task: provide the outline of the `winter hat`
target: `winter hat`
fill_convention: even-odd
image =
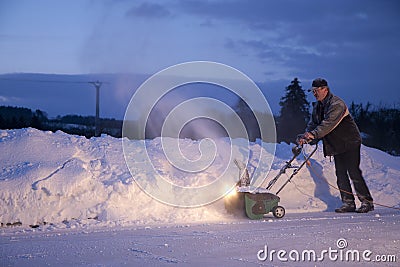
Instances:
[[[328,84],[326,80],[322,78],[317,78],[315,79],[314,79],[312,83],[312,87],[319,87],[328,86]]]

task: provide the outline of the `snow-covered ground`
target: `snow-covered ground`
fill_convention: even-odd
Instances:
[[[313,157],[310,166],[301,170],[279,195],[287,213],[283,219],[277,220],[269,214],[263,219],[258,221],[234,217],[226,212],[222,200],[196,208],[180,208],[164,204],[150,197],[139,188],[134,179],[152,176],[152,170],[144,168],[129,171],[124,158],[121,140],[107,136],[88,139],[59,132],[54,133],[28,129],[0,131],[0,223],[0,266],[82,265],[87,266],[157,266],[161,265],[196,266],[205,264],[213,266],[284,265],[290,263],[299,266],[355,264],[343,261],[348,250],[372,251],[359,262],[364,265],[368,260],[376,260],[376,256],[385,256],[387,262],[378,264],[384,266],[398,266],[400,242],[400,211],[378,205],[400,207],[400,158],[363,146],[361,167],[376,204],[376,210],[368,214],[334,214],[333,209],[340,204],[339,193],[326,182],[335,185],[334,163],[323,157],[321,147]],[[217,156],[210,167],[200,175],[183,176],[165,163],[160,139],[146,141],[147,151],[159,172],[172,179],[174,183],[185,186],[192,184],[199,186],[213,182],[227,158]],[[291,146],[278,143],[272,166],[264,185],[272,178],[292,155]],[[270,153],[265,143],[251,143],[249,168],[252,172],[259,163],[261,169],[265,167],[256,157],[262,152]],[[180,146],[186,158],[196,159],[203,144],[189,140],[180,140]],[[314,250],[323,261],[317,262],[301,261],[293,262],[297,251],[301,254],[305,250]],[[139,141],[130,141],[134,160],[139,161],[146,156]],[[233,150],[244,151],[243,142],[233,142]],[[268,256],[273,256],[273,262],[264,252],[266,245],[268,249]],[[238,170],[234,168],[228,171],[238,175]],[[299,164],[303,158],[302,154],[294,164]],[[305,147],[305,153],[309,153],[312,147]],[[345,240],[348,247],[339,247]],[[333,261],[334,255],[343,257]]]
[[[0,266],[7,266],[260,266],[362,266],[398,266],[399,262],[400,230],[399,232],[400,216],[398,212],[385,209],[379,209],[372,214],[336,214],[329,212],[321,212],[289,214],[279,220],[270,217],[257,221],[250,221],[246,219],[227,219],[212,223],[190,224],[177,223],[130,227],[95,227],[86,225],[71,230],[67,224],[65,229],[13,229],[3,230],[0,236]],[[297,261],[289,258],[289,252],[295,250],[301,255],[306,251],[315,251],[315,255],[309,261],[307,254],[303,260],[301,256]],[[279,259],[276,253],[269,257],[272,250],[285,250],[287,261]],[[347,251],[358,253],[360,260],[353,260]],[[338,241],[345,243],[346,239],[347,246],[339,250]],[[268,258],[259,250],[265,250],[266,245],[268,249]],[[331,250],[331,254],[322,254],[323,250]],[[371,250],[371,254],[363,255],[367,250]],[[383,258],[387,262],[376,262]]]

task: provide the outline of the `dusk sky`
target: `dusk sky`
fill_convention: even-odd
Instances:
[[[313,78],[322,76],[327,79],[333,91],[347,101],[392,105],[400,105],[399,81],[400,67],[400,1],[394,0],[331,0],[305,1],[297,0],[267,1],[201,0],[132,1],[126,0],[73,0],[65,1],[43,0],[25,0],[12,1],[0,0],[0,74],[17,73],[83,74],[92,73],[132,73],[153,74],[174,64],[197,60],[214,61],[229,65],[241,71],[257,82],[274,85],[281,84],[282,88],[270,88],[284,95],[284,89],[294,77],[298,77],[304,88],[308,88]],[[6,99],[2,94],[0,87],[0,101]]]

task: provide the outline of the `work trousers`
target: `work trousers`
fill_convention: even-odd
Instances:
[[[352,191],[350,180],[351,179],[358,198],[361,202],[365,201],[372,202],[373,200],[371,196],[370,192],[362,175],[362,172],[359,166],[360,164],[360,150],[361,146],[356,146],[356,147],[349,149],[345,152],[334,156],[335,167],[336,171],[337,181],[338,188],[340,189],[341,198],[344,203],[354,203],[355,198]]]

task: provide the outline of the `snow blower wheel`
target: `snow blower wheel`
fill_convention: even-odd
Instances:
[[[272,211],[274,217],[279,219],[284,217],[285,213],[285,211],[284,207],[280,206],[275,206]]]

